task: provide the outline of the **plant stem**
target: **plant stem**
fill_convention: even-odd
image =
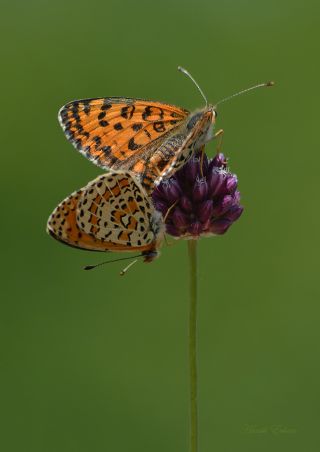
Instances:
[[[198,452],[198,418],[197,395],[197,318],[197,240],[188,240],[188,251],[190,266],[190,302],[189,325],[189,354],[190,376],[190,452]]]

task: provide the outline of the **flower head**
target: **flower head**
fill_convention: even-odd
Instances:
[[[240,204],[240,194],[237,190],[238,181],[237,176],[228,170],[225,156],[221,152],[212,159],[208,159],[204,153],[203,157],[198,153],[169,179],[162,181],[155,189],[152,195],[154,205],[157,210],[161,212],[165,220],[166,232],[177,238],[197,238],[201,236],[220,235],[225,233],[229,228],[242,214],[243,208]]]

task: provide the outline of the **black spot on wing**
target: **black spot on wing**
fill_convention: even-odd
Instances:
[[[72,113],[74,119],[78,122],[80,121],[79,108],[79,102],[75,101],[71,106],[70,110]]]
[[[151,107],[149,106],[147,106],[144,111],[142,115],[142,118],[145,120],[149,119],[148,118],[151,114]]]
[[[115,130],[122,130],[123,128],[122,124],[119,122],[115,124],[113,125],[115,126],[113,126]]]
[[[98,149],[100,147],[101,143],[101,137],[97,136],[95,136],[91,139],[95,142],[95,148]]]
[[[166,131],[165,126],[163,122],[161,121],[157,121],[159,122],[154,122],[153,127],[155,131],[159,133],[164,132]]]
[[[140,145],[135,143],[133,136],[129,141],[128,144],[128,148],[131,150],[136,150],[140,148],[142,146]]]
[[[164,115],[164,112],[162,108],[157,107],[147,106],[144,111],[142,115],[142,117],[144,120],[148,120],[149,117],[153,115],[154,116],[158,116],[160,120],[161,119],[162,119]]]
[[[130,105],[121,108],[121,113],[120,113],[123,118],[127,119],[131,119],[133,115],[135,110],[135,106],[134,105]]]
[[[111,166],[118,162],[118,158],[112,155],[108,155],[108,166]]]
[[[84,113],[87,115],[89,115],[91,107],[90,109],[90,101],[83,101],[82,104]]]
[[[78,131],[80,134],[83,130],[83,128],[81,124],[79,123],[75,123],[74,126]]]
[[[107,98],[105,99],[104,99],[102,107],[101,105],[101,110],[105,111],[111,108],[112,108],[112,104],[109,102]]]
[[[142,123],[136,123],[132,125],[132,129],[137,132],[138,131],[143,127]]]

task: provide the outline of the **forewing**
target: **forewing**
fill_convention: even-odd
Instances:
[[[59,110],[59,120],[67,138],[83,155],[103,169],[115,169],[119,168],[126,169],[130,166],[127,161],[138,160],[141,155],[141,161],[145,159],[145,149],[152,142],[166,136],[169,132],[178,127],[188,115],[188,111],[169,104],[136,99],[113,97],[81,100],[70,102]]]

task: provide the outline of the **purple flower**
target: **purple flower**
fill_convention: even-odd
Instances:
[[[221,152],[212,159],[208,159],[205,153],[201,161],[201,153],[198,153],[169,179],[162,181],[154,190],[152,196],[155,207],[164,216],[167,233],[178,238],[197,238],[201,236],[220,235],[225,233],[229,228],[242,214],[243,208],[240,204],[240,194],[237,190],[238,181],[236,175],[228,171],[226,157]]]

